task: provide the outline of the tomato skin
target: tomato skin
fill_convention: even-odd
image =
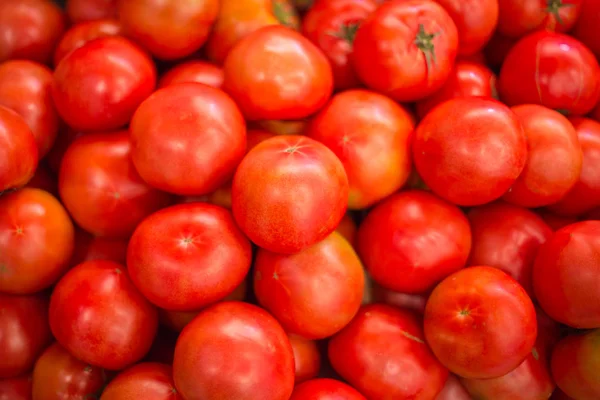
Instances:
[[[32,178],[38,165],[39,155],[35,138],[24,119],[15,112],[5,107],[0,106],[0,192],[14,188],[18,188],[27,184]]]
[[[348,382],[368,398],[378,399],[389,398],[404,398],[427,399],[434,398],[441,391],[448,376],[448,372],[436,359],[425,342],[420,321],[411,312],[380,304],[375,304],[362,307],[351,323],[329,341],[328,354],[334,369]]]
[[[3,379],[0,379],[0,400],[32,400],[31,389],[31,377],[27,375],[24,375],[19,377]]]
[[[296,386],[290,400],[365,400],[367,399],[356,390],[343,382],[332,379],[323,378],[321,379],[313,379]]]
[[[457,98],[448,101],[433,109],[421,122],[416,129],[413,140],[413,155],[416,169],[426,185],[439,196],[457,205],[472,206],[488,203],[502,196],[514,183],[525,166],[527,158],[527,150],[526,139],[523,128],[516,115],[506,106],[492,99],[478,98]]]
[[[67,270],[74,249],[74,227],[66,211],[57,199],[48,193],[39,189],[25,188],[18,191],[3,195],[0,199],[0,263],[1,267],[0,291],[5,293],[20,294],[31,294],[42,290],[52,285]]]
[[[122,28],[120,22],[114,19],[102,19],[86,22],[82,22],[72,26],[71,28],[67,30],[58,43],[53,58],[55,67],[72,51],[83,46],[88,42],[98,38],[112,36],[117,36],[122,34]]]
[[[471,397],[459,380],[454,374],[450,374],[442,391],[438,395],[434,400],[471,400]]]
[[[385,96],[366,90],[349,90],[333,96],[329,103],[317,113],[306,129],[306,135],[326,145],[343,163],[350,185],[348,209],[362,209],[368,207],[385,198],[400,189],[408,179],[412,168],[410,142],[414,126],[411,115],[400,105]]]
[[[170,85],[178,83],[195,82],[200,83],[220,89],[222,87],[224,79],[224,73],[222,68],[214,64],[205,61],[197,60],[191,60],[177,65],[168,71],[159,79],[158,88],[163,88]]]
[[[117,0],[67,0],[65,8],[70,20],[74,23],[78,23],[109,18],[113,18],[117,16]]]
[[[430,95],[440,89],[449,76],[456,57],[459,43],[457,28],[449,14],[438,4],[432,1],[419,0],[385,2],[363,22],[354,39],[353,63],[357,74],[367,87],[389,96],[395,100],[403,102],[417,101]],[[434,50],[427,50],[427,45],[417,46],[417,40],[427,41],[428,38],[433,45]],[[434,38],[429,39],[427,35],[437,34]],[[425,30],[418,34],[420,25]]]
[[[558,10],[554,12],[550,10],[550,1],[544,0],[498,0],[500,10],[498,24],[497,28],[499,33],[508,37],[518,38],[537,30],[546,29],[562,33],[570,31],[573,27],[582,12],[582,4],[586,2],[583,0],[561,0]]]
[[[177,391],[174,385],[171,366],[159,363],[141,363],[131,367],[120,373],[108,384],[99,400],[122,400],[133,399],[156,400],[183,400],[183,398]]]
[[[128,123],[137,107],[153,92],[156,84],[156,72],[154,64],[148,55],[127,39],[117,36],[109,36],[93,40],[68,54],[57,66],[54,73],[53,98],[59,114],[68,125],[77,130],[88,131],[106,131],[120,128]]]
[[[584,0],[582,6],[581,12],[576,24],[572,32],[573,36],[582,42],[598,57],[600,57],[600,38],[597,34],[597,28],[600,23],[600,4],[594,1]]]
[[[295,365],[295,385],[316,378],[319,373],[321,365],[321,356],[319,350],[315,341],[309,340],[293,334],[288,334],[288,337],[293,350]]]
[[[334,231],[346,212],[349,188],[347,177],[341,162],[326,146],[312,139],[302,136],[277,136],[262,142],[248,153],[237,168],[232,185],[232,210],[237,223],[245,233],[255,244],[268,251],[285,254],[296,253],[324,239]],[[302,193],[302,201],[298,199],[298,193]]]
[[[277,25],[262,27],[239,41],[229,53],[224,64],[224,90],[229,93],[240,107],[247,120],[293,120],[305,118],[320,109],[328,101],[333,89],[333,79],[331,67],[326,57],[319,48],[299,33],[289,28]]]
[[[157,312],[151,305],[138,291],[130,280],[126,268],[122,265],[108,260],[96,260],[82,263],[70,270],[55,286],[50,303],[50,325],[55,338],[63,347],[80,360],[110,370],[120,370],[141,359],[150,348],[156,333],[158,324]]]
[[[537,330],[535,308],[524,289],[511,277],[503,271],[492,267],[480,266],[464,269],[449,276],[434,289],[427,303],[424,319],[424,330],[427,341],[437,358],[452,372],[465,378],[480,379],[496,378],[505,375],[520,365],[531,351],[536,340]]]
[[[201,312],[182,332],[177,342],[173,367],[174,378],[177,389],[186,400],[223,400],[227,399],[246,400],[260,399],[269,400],[287,400],[292,394],[294,383],[294,361],[292,347],[282,327],[270,314],[256,306],[240,302],[224,302],[212,306]]]
[[[576,39],[563,34],[541,31],[527,36],[518,41],[510,51],[507,56],[500,72],[499,85],[501,97],[508,105],[513,106],[523,104],[538,104],[575,115],[584,115],[591,111],[598,102],[600,95],[600,67],[593,53]]]

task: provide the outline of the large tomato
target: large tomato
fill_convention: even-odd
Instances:
[[[516,115],[506,106],[492,99],[478,98],[458,98],[448,101],[433,109],[418,125],[413,141],[413,155],[416,168],[423,181],[433,192],[451,202],[459,205],[470,206],[485,204],[499,198],[509,189],[519,176],[527,161],[527,144],[523,128]]]
[[[293,334],[288,334],[288,337],[292,346],[294,356],[295,368],[295,385],[317,377],[320,371],[321,363],[321,356],[316,342]]]
[[[217,88],[221,88],[224,80],[224,73],[222,68],[214,64],[205,61],[197,60],[192,60],[178,64],[163,74],[159,80],[158,87],[161,88],[174,84],[179,83],[193,82],[200,83]]]
[[[205,309],[183,330],[177,342],[173,366],[173,370],[176,387],[186,400],[222,400],[226,399],[247,400],[288,400],[291,395],[294,384],[294,360],[292,348],[284,330],[274,318],[265,311],[253,305],[239,302],[223,302]]]
[[[323,378],[321,379],[314,379],[298,385],[295,388],[290,400],[366,400],[366,398],[355,389],[348,385],[340,381],[332,379]]]
[[[133,399],[156,400],[183,400],[183,398],[177,391],[174,385],[171,366],[159,363],[140,363],[129,368],[118,374],[106,387],[101,395],[100,400],[120,400]]]
[[[0,379],[0,400],[32,400],[32,390],[31,377],[28,375],[24,375],[14,378]]]
[[[582,5],[586,0],[498,0],[500,11],[498,25],[498,32],[505,36],[518,38],[537,30],[549,29],[559,32],[568,32],[573,28],[582,11]]]
[[[32,178],[38,165],[39,155],[35,138],[32,133],[25,120],[15,112],[0,105],[0,192],[4,191],[8,189],[18,188],[27,184]]]
[[[55,286],[50,303],[50,325],[53,333],[58,342],[77,358],[93,365],[113,370],[122,369],[140,360],[150,348],[156,333],[158,324],[157,312],[152,306],[138,291],[130,280],[125,267],[112,261],[97,260],[82,263],[70,270]]]
[[[450,75],[456,56],[459,43],[457,28],[449,14],[437,3],[427,0],[409,0],[405,1],[390,1],[383,4],[362,23],[354,41],[353,62],[358,76],[368,87],[388,95],[396,100],[407,102],[419,100],[439,90]]]
[[[499,83],[501,98],[511,106],[523,104],[538,104],[567,113],[577,115],[584,115],[591,111],[598,102],[600,95],[600,67],[593,53],[579,41],[568,35],[542,31],[527,36],[516,43],[507,56],[500,72]]]
[[[83,22],[108,18],[112,18],[117,16],[117,0],[66,0],[66,11],[69,18],[73,23]]]
[[[583,0],[581,12],[576,24],[571,34],[581,41],[598,57],[600,57],[600,35],[597,34],[597,30],[600,23],[600,2],[592,0]]]

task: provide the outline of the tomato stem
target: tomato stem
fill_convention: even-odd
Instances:
[[[414,43],[424,54],[426,60],[427,68],[430,69],[432,65],[436,63],[435,51],[435,47],[433,41],[434,38],[440,34],[438,33],[427,33],[423,24],[420,24],[418,30]]]
[[[547,6],[546,11],[551,14],[553,14],[559,24],[564,25],[564,24],[561,17],[560,16],[560,11],[562,8],[574,6],[572,5],[574,4],[564,3],[563,4],[563,0],[547,0]]]
[[[293,24],[291,20],[290,15],[286,6],[282,1],[273,1],[273,13],[277,20],[283,25],[288,27],[293,28]]]
[[[330,35],[344,40],[350,44],[354,42],[360,23],[356,22],[349,22],[341,25],[340,30],[335,32],[329,32]]]

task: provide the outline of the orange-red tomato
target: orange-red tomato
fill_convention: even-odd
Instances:
[[[183,400],[183,397],[178,393],[173,381],[172,370],[170,365],[158,363],[139,363],[119,373],[106,387],[103,391],[100,400],[134,399],[155,400]]]
[[[27,184],[33,177],[39,161],[39,155],[35,138],[31,130],[24,119],[15,112],[5,107],[0,106],[0,192],[10,189],[18,188]]]
[[[355,389],[348,385],[340,381],[324,378],[320,379],[314,379],[298,385],[295,388],[290,400],[304,400],[308,399],[315,400],[366,400],[366,398]]]
[[[309,340],[293,334],[288,334],[289,339],[294,353],[295,369],[295,385],[317,377],[320,371],[321,363],[321,357],[316,341]]]
[[[66,57],[72,51],[83,46],[88,42],[95,39],[103,37],[120,35],[122,32],[121,24],[115,19],[102,19],[83,22],[73,25],[69,30],[67,30],[60,40],[54,53],[54,65],[58,65],[62,59]]]
[[[117,16],[117,0],[66,0],[66,6],[65,8],[70,20],[75,23],[97,20],[108,18],[113,18]]]
[[[217,88],[221,88],[224,80],[224,73],[222,68],[214,64],[205,61],[195,60],[179,64],[164,73],[159,80],[158,87],[161,88],[174,84],[179,83],[193,82],[200,83]]]

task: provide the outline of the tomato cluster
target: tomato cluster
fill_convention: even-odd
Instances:
[[[600,34],[600,0],[67,0],[63,7],[50,0],[1,0],[0,5],[0,400],[491,400],[600,400]]]

